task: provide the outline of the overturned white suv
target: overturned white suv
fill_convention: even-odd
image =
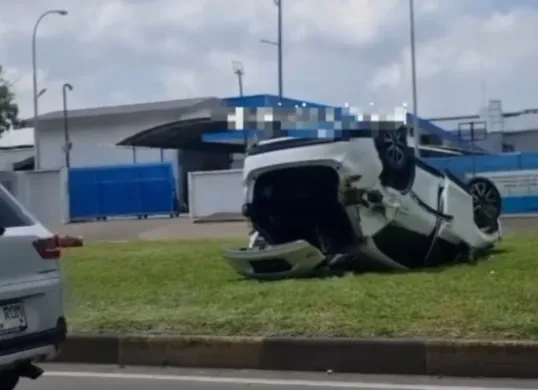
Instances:
[[[308,276],[337,270],[362,268],[409,269],[436,266],[456,261],[473,259],[492,248],[501,237],[500,215],[502,201],[498,190],[490,180],[478,176],[466,182],[448,172],[441,172],[415,156],[407,143],[407,128],[404,123],[399,128],[368,131],[340,131],[338,136],[330,138],[305,138],[283,137],[259,142],[251,147],[244,163],[244,181],[245,199],[243,213],[253,227],[249,245],[243,248],[226,249],[224,255],[228,263],[243,276],[264,279]]]

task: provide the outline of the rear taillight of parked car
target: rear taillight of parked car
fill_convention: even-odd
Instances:
[[[34,247],[42,259],[49,260],[59,259],[61,254],[61,250],[60,245],[59,238],[56,234],[55,236],[47,238],[41,238],[34,241],[33,242]]]

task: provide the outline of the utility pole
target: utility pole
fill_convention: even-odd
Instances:
[[[233,61],[232,64],[233,72],[237,77],[239,90],[239,94],[242,98],[244,96],[243,89],[243,84],[244,68],[243,64],[239,61]],[[243,132],[244,148],[244,152],[246,157],[248,146],[248,140],[247,129],[243,128],[241,131]]]
[[[73,91],[73,86],[68,83],[64,83],[62,88],[63,96],[63,108],[64,130],[64,143],[65,165],[66,168],[70,168],[70,152],[72,148],[72,145],[70,141],[70,138],[68,122],[67,94],[67,91]]]
[[[236,75],[238,80],[239,94],[242,98],[244,96],[243,91],[243,84],[244,68],[242,63],[238,61],[233,61],[232,64],[234,74]]]
[[[278,16],[277,37],[277,41],[262,39],[259,42],[277,47],[278,53],[278,95],[281,100],[283,96],[283,45],[282,32],[283,28],[282,17],[282,0],[272,0],[277,7]]]
[[[278,68],[278,90],[279,96],[282,100],[283,94],[283,61],[282,44],[283,46],[282,37],[282,0],[273,0],[278,9]]]
[[[68,10],[54,10],[48,10],[41,14],[35,23],[32,35],[32,62],[33,84],[33,104],[34,118],[33,118],[35,153],[35,169],[38,170],[41,168],[41,158],[39,136],[39,130],[38,103],[39,95],[37,75],[37,34],[39,25],[44,18],[49,15],[55,14],[63,16],[68,15]]]
[[[413,128],[415,145],[414,146],[415,156],[420,158],[420,151],[419,147],[420,143],[420,132],[418,120],[418,102],[417,95],[416,66],[415,43],[414,9],[414,0],[409,0],[410,24],[410,41],[412,81],[413,109]]]

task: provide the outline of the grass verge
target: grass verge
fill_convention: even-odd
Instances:
[[[365,274],[318,280],[292,280],[268,283],[243,280],[219,257],[223,246],[235,244],[231,241],[213,240],[163,242],[100,243],[66,251],[63,262],[68,282],[68,297],[71,328],[76,331],[222,335],[399,336],[481,337],[538,339],[538,235],[508,237],[490,259],[475,265],[459,265],[436,271],[401,274]]]

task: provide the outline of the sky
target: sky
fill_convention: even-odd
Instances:
[[[67,9],[68,16],[49,15],[39,24],[37,44],[38,86],[47,90],[39,99],[40,113],[62,109],[62,85],[68,81],[74,88],[67,98],[70,109],[208,96],[228,97],[238,94],[238,84],[232,68],[232,61],[240,61],[244,68],[244,94],[278,93],[277,47],[260,43],[260,39],[277,40],[277,8],[271,0],[0,0],[0,61],[6,77],[11,81],[23,119],[32,116],[32,78],[31,41],[33,26],[41,13],[50,9]],[[502,99],[504,111],[538,107],[538,48],[533,40],[538,36],[538,2],[530,0],[415,0],[416,65],[419,116],[426,117],[477,113],[488,99]],[[392,107],[406,103],[412,108],[411,68],[408,0],[282,0],[283,14],[284,96],[335,105],[349,104],[360,107]],[[22,132],[9,136],[16,141],[23,138]]]

